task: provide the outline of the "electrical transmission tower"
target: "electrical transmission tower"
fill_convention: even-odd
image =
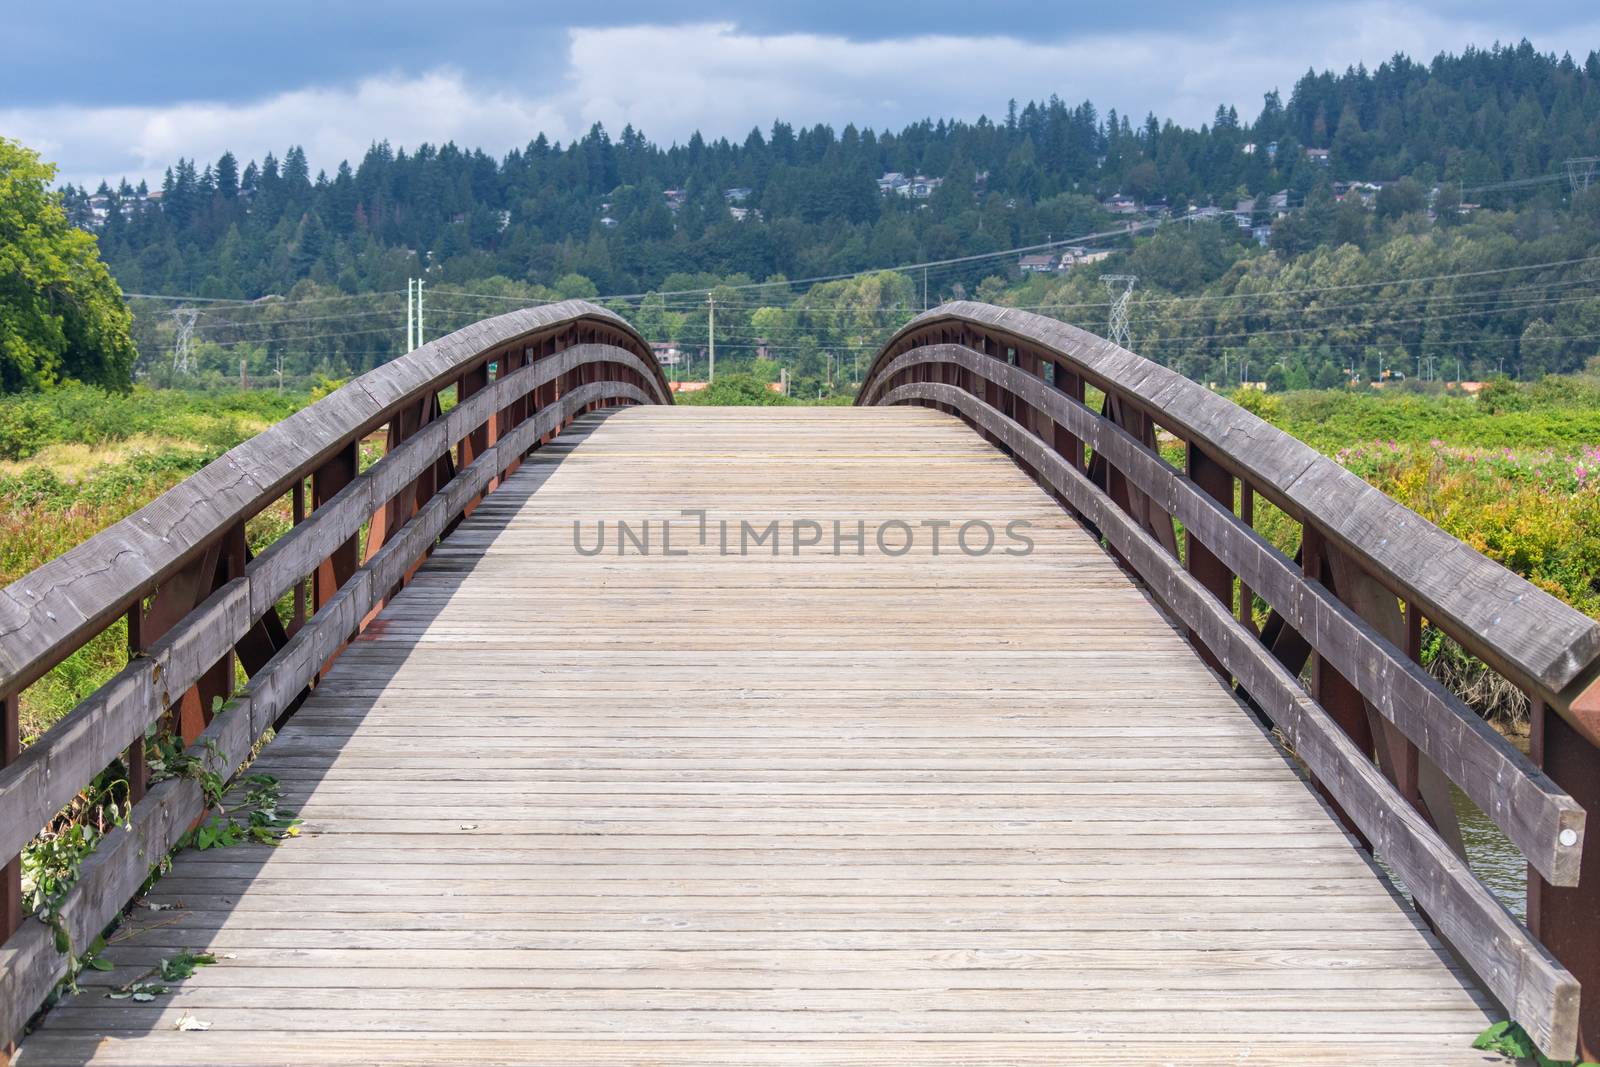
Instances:
[[[1130,337],[1128,311],[1132,292],[1137,281],[1137,275],[1105,275],[1101,278],[1112,299],[1110,310],[1107,337],[1112,342],[1124,348],[1128,348],[1130,344]]]
[[[189,376],[192,372],[192,336],[199,314],[197,310],[189,308],[176,308],[173,313],[178,326],[173,356],[172,369],[175,376]]]
[[[1586,192],[1589,188],[1594,179],[1597,167],[1600,167],[1600,157],[1581,157],[1565,160],[1565,166],[1566,172],[1574,194]]]

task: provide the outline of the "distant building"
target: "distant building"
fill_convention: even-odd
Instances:
[[[1256,206],[1256,198],[1237,200],[1233,213],[1236,224],[1242,229],[1247,229],[1251,228]]]
[[[1244,155],[1252,155],[1256,154],[1257,146],[1255,142],[1250,142],[1243,145],[1241,150]]]
[[[1124,215],[1139,214],[1142,210],[1141,206],[1131,197],[1118,193],[1102,202],[1102,208],[1113,214]]]
[[[737,206],[730,206],[729,211],[732,217],[735,221],[742,222],[749,220],[758,222],[762,220],[761,212],[757,209]]]
[[[676,212],[682,208],[686,201],[687,197],[686,191],[682,189],[666,189],[663,195],[669,210]]]
[[[1076,267],[1102,261],[1113,254],[1110,250],[1093,250],[1074,246],[1059,253],[1038,254],[1022,256],[1019,260],[1019,269],[1024,273],[1065,273]]]
[[[878,188],[883,195],[897,195],[911,199],[926,199],[943,184],[943,179],[918,175],[909,177],[900,172],[885,172],[877,181]]]
[[[1330,152],[1328,149],[1314,148],[1307,148],[1304,150],[1306,159],[1311,162],[1324,166],[1330,165]]]
[[[1252,228],[1251,233],[1253,238],[1260,246],[1265,247],[1269,245],[1272,228],[1270,225],[1260,225]]]
[[[657,363],[664,366],[670,366],[678,364],[681,360],[681,355],[676,345],[669,342],[651,342],[650,346]]]
[[[748,200],[752,194],[752,189],[745,187],[734,187],[723,190],[724,200],[731,204],[741,204]]]
[[[1223,210],[1214,206],[1206,206],[1191,208],[1184,218],[1190,221],[1211,221],[1220,219],[1225,214]]]
[[[1333,188],[1336,201],[1343,202],[1353,196],[1362,202],[1365,206],[1372,207],[1375,203],[1376,196],[1383,186],[1381,182],[1358,181],[1334,183]]]
[[[599,221],[602,227],[609,229],[615,228],[618,224],[618,220],[610,216],[602,216]]]

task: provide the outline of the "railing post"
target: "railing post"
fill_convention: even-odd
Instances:
[[[136,803],[144,797],[148,784],[148,766],[146,752],[145,738],[142,734],[125,750],[124,761],[127,767],[130,805]],[[126,615],[127,637],[126,643],[130,662],[135,653],[145,648],[143,636],[143,598],[139,597],[132,605]]]
[[[9,858],[0,874],[0,946],[20,927],[23,918],[20,873],[20,854]],[[0,768],[8,766],[20,757],[20,693],[10,693],[3,697],[3,721],[0,725]],[[0,1044],[0,1052],[4,1052],[4,1046]]]
[[[492,415],[482,425],[469,429],[458,445],[456,471],[464,470],[479,456],[485,453],[492,441],[496,417]],[[489,362],[487,359],[463,374],[457,382],[457,405],[465,403],[469,398],[489,386]],[[469,516],[482,498],[481,494],[467,502],[462,512],[463,519]]]
[[[1047,420],[1043,412],[1035,410],[1018,396],[1015,400],[1015,419],[1032,434],[1041,438],[1045,437],[1044,426]],[[1017,347],[1015,355],[1016,367],[1024,374],[1036,379],[1042,379],[1042,363],[1038,355],[1033,351],[1024,347]]]
[[[1077,471],[1084,471],[1084,449],[1082,441],[1063,425],[1056,425],[1054,433],[1054,449],[1068,460]],[[1064,364],[1056,362],[1054,387],[1081,406],[1084,400],[1084,384],[1080,375],[1067,369]]]
[[[1186,528],[1184,532],[1186,569],[1217,599],[1231,608],[1233,604],[1233,575],[1226,565],[1196,538],[1192,530]],[[1234,478],[1226,468],[1193,442],[1186,442],[1186,464],[1188,476],[1200,489],[1232,513],[1234,501]],[[1217,656],[1191,630],[1188,637],[1208,665],[1227,678],[1228,673]]]
[[[318,565],[313,578],[313,610],[319,610],[331,600],[338,590],[355,572],[359,564],[360,538],[358,533],[335,548],[332,554]],[[353,440],[340,449],[312,474],[312,510],[324,505],[359,474],[359,440]]]
[[[1253,635],[1260,635],[1254,616],[1254,592],[1241,577],[1238,589],[1238,619]],[[1254,491],[1249,482],[1241,479],[1239,487],[1239,516],[1244,525],[1254,529]]]
[[[497,426],[496,441],[501,440],[526,419],[529,398],[526,394],[512,402],[496,416]],[[530,365],[530,349],[520,346],[513,351],[507,352],[502,358],[497,377],[504,377]],[[521,456],[513,456],[500,461],[507,477],[520,466]],[[498,477],[490,481],[491,489],[498,487],[500,481]]]
[[[1582,988],[1578,1060],[1600,1060],[1600,847],[1584,847],[1577,887],[1555,887],[1546,883],[1532,867],[1528,868],[1527,924],[1534,935],[1574,975]],[[1593,817],[1600,812],[1600,749],[1589,742],[1558,714],[1553,714],[1543,701],[1535,700],[1530,711],[1530,758]]]
[[[1309,653],[1311,657],[1311,695],[1369,759],[1373,753],[1374,746],[1361,694],[1343,676],[1327,665],[1323,657],[1313,647]],[[1303,575],[1311,581],[1327,585],[1325,544],[1322,535],[1309,524],[1302,527],[1301,559]],[[1319,789],[1348,832],[1355,836],[1366,851],[1372,852],[1374,847],[1339,804],[1319,783]]]
[[[306,583],[303,578],[295,582],[292,591],[293,601],[291,618],[287,630],[287,635],[292,636],[303,626],[306,616]],[[292,524],[297,526],[304,521],[306,510],[306,478],[302,475],[296,478],[291,491]]]
[[[217,587],[217,571],[223,564],[224,534],[218,534],[198,557],[159,585],[152,596],[149,610],[144,612],[137,627],[138,647],[130,646],[130,653],[142,652],[177,625]],[[203,688],[209,673],[196,684],[180,695],[166,713],[170,718],[169,725],[187,744],[197,738],[206,725],[210,702]]]

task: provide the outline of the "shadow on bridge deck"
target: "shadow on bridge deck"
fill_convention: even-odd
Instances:
[[[1467,1046],[1495,1013],[1341,831],[1287,759],[1093,539],[1015,467],[952,419],[922,409],[636,409],[583,422],[483,503],[351,649],[257,762],[305,817],[303,836],[276,849],[249,846],[182,854],[105,955],[117,969],[92,973],[21,1048],[18,1064],[919,1064],[1496,1062]],[[213,950],[220,959],[146,1004],[104,996],[179,950]],[[615,553],[616,520],[674,520],[670,556],[653,524],[649,552]],[[739,550],[739,520],[778,526],[779,549]],[[961,552],[954,531],[972,519],[996,529],[992,552]],[[900,519],[915,539],[903,555],[878,550],[873,530]],[[601,518],[614,538],[598,557],[573,550],[572,522],[591,546]],[[1032,552],[1007,555],[1006,523],[1024,521]],[[833,553],[832,522],[868,538]],[[706,543],[682,508],[707,511]],[[948,522],[935,555],[927,520]],[[730,553],[723,554],[720,520],[734,522]]]

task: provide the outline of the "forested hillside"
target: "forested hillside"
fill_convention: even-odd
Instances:
[[[1570,370],[1595,353],[1600,314],[1592,283],[1600,250],[1600,194],[1568,180],[1566,159],[1600,154],[1600,52],[1580,63],[1521,44],[1416,62],[1400,56],[1374,70],[1305,74],[1285,99],[1270,91],[1253,120],[1225,108],[1198,130],[1057,100],[1010,107],[998,121],[926,121],[896,132],[776,123],[745,138],[659,146],[629,127],[613,138],[598,126],[567,146],[538,137],[502,159],[453,145],[399,148],[380,141],[358,162],[319,172],[298,148],[256,160],[176,161],[157,196],[132,188],[65,191],[70,215],[99,234],[102,252],[126,291],[276,302],[202,313],[195,332],[203,367],[233,376],[242,357],[250,372],[341,375],[376,364],[401,350],[404,280],[424,275],[430,288],[430,335],[529,299],[616,293],[655,338],[696,350],[704,341],[706,292],[718,286],[718,356],[740,363],[764,354],[819,391],[849,383],[843,368],[926,301],[976,293],[1104,327],[1103,271],[1135,272],[1134,347],[1200,378],[1266,377],[1292,384],[1377,376],[1385,367],[1454,377]],[[1111,259],[1021,277],[1015,249],[1091,234]],[[145,370],[164,366],[176,328],[164,304],[135,302]],[[969,257],[980,258],[827,287],[757,284]]]

